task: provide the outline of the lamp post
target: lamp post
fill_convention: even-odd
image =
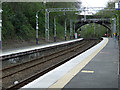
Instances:
[[[38,23],[38,12],[40,11],[37,11],[36,14],[36,43],[38,46],[38,28],[39,30]]]
[[[70,40],[71,38],[72,34],[71,36],[72,32],[72,20],[70,20]]]
[[[85,12],[86,7],[84,7],[84,21],[86,21],[86,10]]]
[[[116,14],[117,18],[117,25],[118,37],[119,35],[119,16],[120,15]]]
[[[2,7],[2,3],[0,1],[0,53],[2,49],[2,44],[1,37],[2,35],[1,34],[2,22],[2,10],[3,12]]]
[[[54,42],[56,42],[56,16],[54,16]]]
[[[114,23],[114,27],[113,30],[115,34],[116,32],[116,18],[113,19]]]
[[[45,35],[46,41],[50,42],[49,41],[49,15],[50,13],[48,9],[45,9]]]
[[[117,14],[113,14],[118,18],[114,18],[112,19],[114,22],[114,32],[116,32],[118,33],[118,40],[119,38],[119,15]],[[116,25],[117,27],[117,31],[116,30]],[[117,23],[117,25],[115,24]],[[117,22],[116,21],[117,19]]]
[[[2,37],[1,32],[2,28],[1,30],[2,26],[2,2],[0,2],[0,56],[2,53],[2,46],[1,35]],[[0,79],[1,77],[0,82],[1,80],[0,85],[0,89],[2,90],[2,71],[0,71]],[[2,57],[0,57],[0,69],[2,69]]]
[[[60,16],[61,15],[57,15],[55,16],[54,17],[54,42],[56,42],[56,16]]]
[[[65,19],[65,42],[66,40],[66,30],[67,32],[66,21],[67,19]]]
[[[99,38],[101,34],[100,35],[101,27],[99,23]]]
[[[38,42],[38,32],[39,28],[38,19],[39,18],[38,13],[44,10],[42,8],[40,11],[39,9],[36,13],[36,45],[40,44]],[[45,7],[46,3],[46,0],[43,0],[43,4]]]
[[[117,19],[118,23],[118,36],[119,34],[119,14],[118,17],[118,21]]]
[[[85,25],[86,35],[87,38],[87,25]]]
[[[74,22],[74,38],[76,38],[75,33],[76,33],[75,30],[76,27]]]
[[[39,28],[38,19],[39,18],[38,13],[42,11],[43,9],[39,10],[36,12],[36,45],[40,44],[38,42],[38,32]]]
[[[107,38],[108,36],[108,28],[107,30]]]
[[[94,38],[95,36],[95,28],[96,30],[95,25],[95,20],[94,23]]]
[[[64,26],[65,30],[65,42],[66,40],[66,33],[67,29],[66,24],[67,19],[65,17],[65,23],[64,21],[65,27]],[[65,15],[66,15],[65,11],[64,14]]]
[[[2,53],[2,44],[1,35],[2,37],[1,33],[2,29],[1,30],[2,26],[2,2],[0,2],[0,56]],[[0,89],[2,90],[2,71],[0,71],[0,79],[1,77],[0,82]],[[2,69],[2,57],[0,57],[0,69]]]

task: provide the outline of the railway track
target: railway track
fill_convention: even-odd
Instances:
[[[79,43],[79,41],[75,41],[77,42],[73,42],[68,44],[62,44],[49,47],[45,48],[38,49],[24,52],[22,52],[14,54],[3,56],[2,57],[2,66],[3,68],[8,66],[12,66],[20,63],[24,63],[24,62],[32,60],[38,58],[42,56],[46,56],[45,55],[49,53],[47,52],[51,53],[59,50],[65,48],[72,46],[78,43]]]
[[[3,76],[2,77],[3,83],[3,87],[7,89],[8,90],[13,90],[15,88],[19,88],[32,81],[42,75],[55,68],[71,59],[76,56],[88,49],[95,45],[95,44],[99,42],[100,41],[92,40],[86,40],[81,42],[66,48],[63,48],[54,52],[52,52],[46,55],[39,57],[39,58],[24,62],[25,63],[20,63],[16,65],[11,66],[3,68],[2,71]],[[14,84],[14,82],[18,81],[17,82],[19,83]]]
[[[4,78],[8,76],[10,76],[21,71],[31,67],[34,67],[35,65],[43,63],[48,61],[49,60],[56,58],[58,57],[56,56],[62,55],[68,52],[67,51],[68,50],[70,50],[70,48],[74,48],[76,46],[72,46],[74,47],[71,47],[57,51],[44,56],[39,57],[39,58],[28,61],[26,61],[26,62],[11,66],[7,67],[3,69],[2,68],[3,73],[3,77],[1,78]],[[85,44],[85,41],[84,41],[80,43],[82,44],[81,45]],[[65,51],[66,49],[66,52],[63,51]],[[17,70],[15,70],[16,69],[17,67]],[[13,70],[14,68],[14,71]]]

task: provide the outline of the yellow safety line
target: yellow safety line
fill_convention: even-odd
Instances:
[[[59,88],[59,89],[64,87],[75,75],[81,71],[81,69],[85,67],[92,59],[93,58],[105,47],[108,42],[108,37],[106,41],[99,49],[98,49],[85,59],[76,66],[66,74],[55,83],[48,88],[48,90],[50,90],[50,88]]]

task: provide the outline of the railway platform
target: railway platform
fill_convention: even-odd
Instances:
[[[118,86],[118,82],[119,68],[118,63],[119,65],[119,50],[117,41],[116,44],[113,39],[109,38],[109,41],[105,48],[98,53],[81,71],[67,84],[63,87],[66,88],[103,88],[103,90],[117,90]]]
[[[115,40],[112,38],[103,38],[103,40],[98,44],[81,54],[74,58],[64,64],[49,72],[42,76],[30,83],[22,87],[21,90],[27,88],[39,88],[43,89],[50,88],[61,88],[71,90],[70,88],[75,89],[85,90],[90,89],[90,90],[94,89],[99,90],[118,90],[118,86],[119,64],[119,50],[118,43],[113,41]]]
[[[49,47],[57,46],[58,45],[67,44],[78,41],[83,40],[83,38],[78,38],[80,39],[71,40],[58,42],[46,44],[44,45],[36,45],[27,47],[23,47],[14,49],[2,50],[2,54],[0,54],[0,56],[13,55],[11,54],[21,53],[34,50],[41,49]]]

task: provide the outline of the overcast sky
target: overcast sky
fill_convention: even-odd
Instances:
[[[82,7],[106,7],[107,3],[109,0],[80,0],[82,3]],[[86,14],[92,14],[97,12],[95,11],[90,11],[86,12]],[[84,15],[84,12],[82,12],[81,15]]]
[[[107,3],[109,0],[79,0],[82,1],[82,6],[89,7],[105,7]]]

